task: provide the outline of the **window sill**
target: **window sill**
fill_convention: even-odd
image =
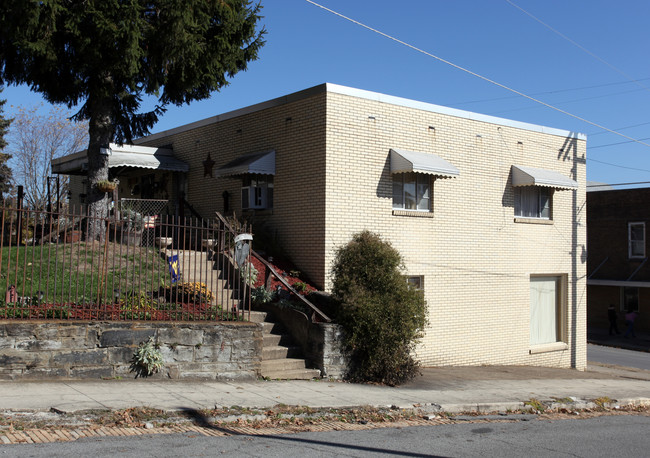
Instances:
[[[405,216],[412,217],[429,218],[433,218],[434,216],[433,212],[418,211],[406,210],[392,210],[392,215],[395,216]]]
[[[536,218],[516,217],[514,219],[514,223],[535,224],[548,225],[552,225],[554,224],[553,220],[549,219]]]
[[[273,209],[243,209],[242,212],[243,215],[253,215],[260,216],[269,215],[273,215]]]
[[[564,342],[557,342],[553,343],[531,346],[529,350],[529,354],[537,354],[551,352],[560,351],[564,351],[568,349],[568,345]]]

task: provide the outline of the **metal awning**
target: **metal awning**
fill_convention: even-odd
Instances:
[[[434,154],[409,151],[398,149],[390,149],[390,159],[391,173],[396,173],[415,172],[435,175],[442,177],[455,177],[460,174],[459,170],[450,163]]]
[[[173,150],[164,148],[129,145],[122,145],[110,144],[108,148],[102,148],[101,152],[108,156],[108,168],[123,167],[129,167],[181,172],[186,172],[190,169],[188,164],[174,157]],[[52,160],[51,165],[52,169],[52,173],[67,174],[84,174],[88,167],[87,151],[85,150],[80,152]]]
[[[512,182],[513,186],[539,186],[550,187],[560,189],[575,189],[579,187],[577,181],[571,179],[557,172],[536,168],[524,166],[520,166],[512,165]]]
[[[275,150],[265,152],[249,154],[240,157],[229,162],[215,171],[215,177],[222,177],[247,174],[254,174],[275,175]]]

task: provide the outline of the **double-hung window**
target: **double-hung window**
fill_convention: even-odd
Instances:
[[[552,189],[547,187],[537,186],[523,186],[515,188],[515,216],[519,217],[528,218],[551,219],[552,210]]]
[[[639,312],[639,287],[621,287],[621,311],[627,311],[631,310]]]
[[[629,258],[645,258],[645,223],[641,222],[632,222],[628,224],[628,244]]]
[[[397,173],[393,175],[393,209],[400,210],[409,210],[427,212],[431,212],[431,175],[413,172],[406,173]]]
[[[563,341],[563,318],[564,314],[562,297],[564,276],[534,276],[530,278],[530,345],[540,345],[556,343]]]
[[[242,205],[242,209],[269,209],[273,208],[273,175],[245,175],[243,178],[241,194]]]

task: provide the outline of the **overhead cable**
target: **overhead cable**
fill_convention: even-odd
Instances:
[[[618,132],[596,123],[566,111],[525,94],[479,74],[451,62],[414,46],[344,15],[317,3],[311,0],[304,0],[307,2],[339,17],[362,27],[409,48],[433,58],[450,66],[497,86],[542,105],[573,118],[637,143],[650,147],[650,144]]]
[[[636,84],[645,90],[650,92],[650,88],[644,85],[637,79],[633,78],[615,66],[606,61],[602,58],[585,48],[581,45],[544,22],[519,6],[514,3],[510,0],[504,0],[508,3],[544,26],[572,44],[617,72],[625,77],[630,81]]]

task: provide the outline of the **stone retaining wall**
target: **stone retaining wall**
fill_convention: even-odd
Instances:
[[[136,322],[132,323],[112,322],[22,322],[0,321],[0,380],[56,378],[87,379],[135,377],[130,365],[133,354],[139,344],[153,337],[163,355],[165,364],[161,372],[152,376],[154,378],[232,380],[250,380],[258,377],[261,365],[262,343],[262,327],[256,323],[202,323]]]

